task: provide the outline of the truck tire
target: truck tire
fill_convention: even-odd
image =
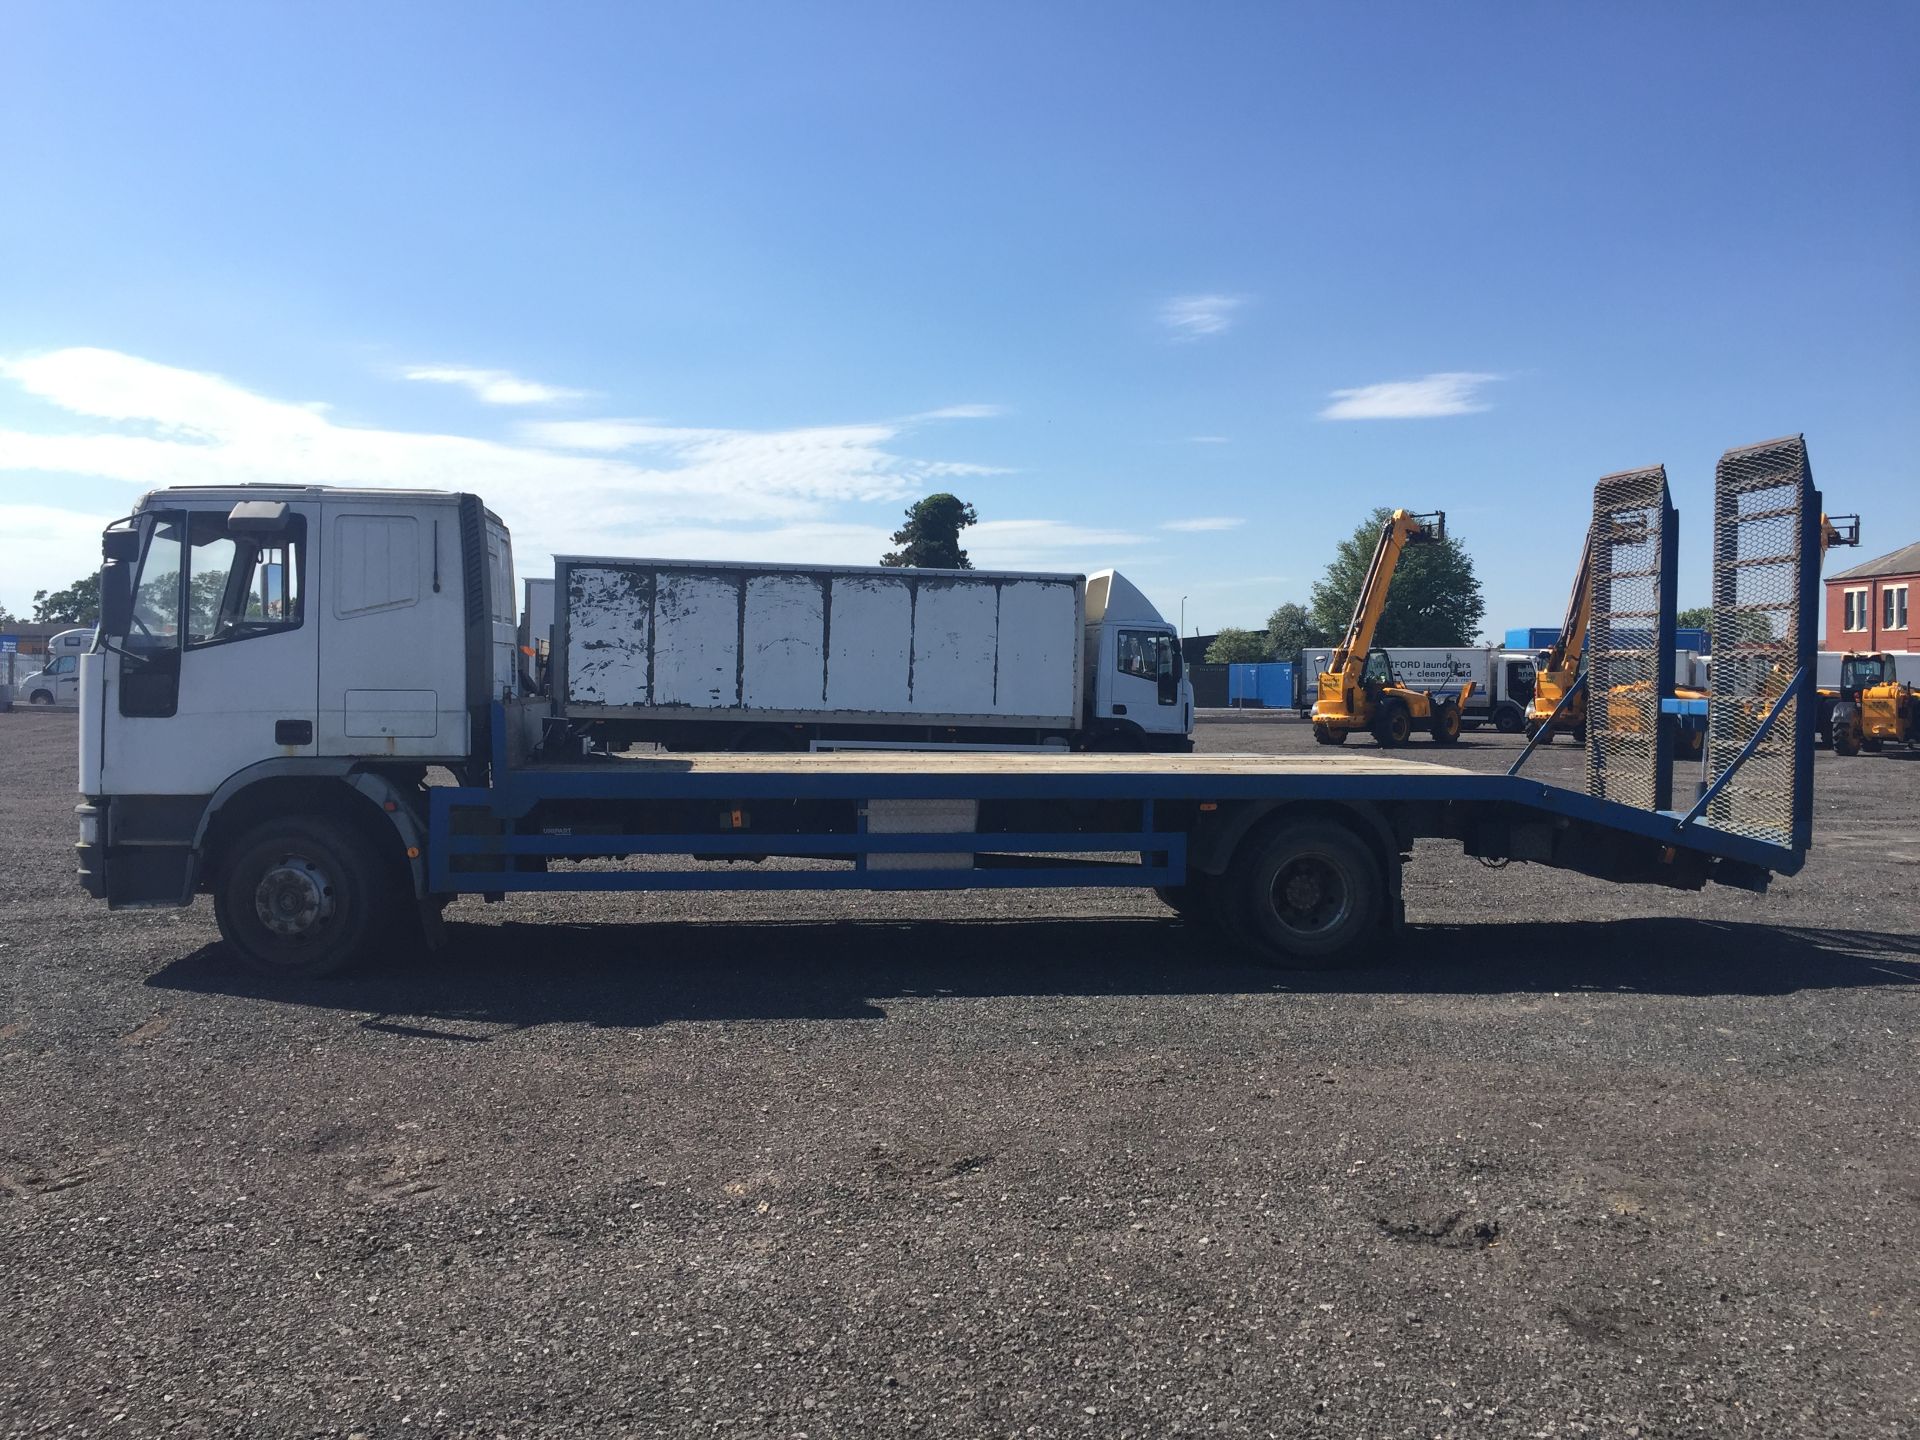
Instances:
[[[1445,745],[1457,744],[1461,736],[1462,718],[1459,706],[1451,702],[1442,702],[1434,707],[1429,726],[1431,737],[1436,744]]]
[[[1409,709],[1404,702],[1397,700],[1385,700],[1381,704],[1372,727],[1372,733],[1377,743],[1384,748],[1393,748],[1407,743],[1412,733],[1412,723]]]
[[[1515,705],[1508,704],[1500,707],[1494,714],[1494,725],[1497,733],[1508,734],[1520,733],[1525,724],[1523,712]]]
[[[1282,968],[1331,969],[1352,964],[1366,957],[1369,945],[1382,933],[1386,911],[1386,886],[1380,867],[1367,845],[1348,828],[1334,821],[1300,820],[1247,837],[1217,886],[1217,907],[1225,927],[1259,959]]]
[[[29,697],[29,703],[33,705],[51,705],[54,700],[53,694],[45,690],[34,690]]]
[[[1347,730],[1316,722],[1313,727],[1314,738],[1319,744],[1336,746],[1345,743],[1349,733]]]
[[[1525,724],[1524,731],[1525,737],[1530,741],[1535,739],[1544,727],[1544,722],[1536,721],[1530,721]],[[1550,733],[1546,740],[1542,742],[1550,744],[1552,737]]]
[[[279,978],[311,978],[333,973],[360,957],[381,933],[398,891],[391,877],[377,864],[364,839],[347,826],[325,817],[268,820],[245,833],[234,844],[214,890],[215,916],[223,939],[252,970]]]
[[[1861,750],[1861,738],[1858,731],[1850,725],[1836,727],[1833,733],[1832,749],[1836,755],[1844,757],[1857,756]]]

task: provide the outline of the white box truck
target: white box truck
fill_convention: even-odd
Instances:
[[[820,741],[940,743],[1065,743],[1089,749],[1190,750],[1193,701],[1174,630],[1136,588],[1112,570],[1093,575],[733,563],[557,556],[550,687],[559,713],[616,738],[652,740],[676,749],[803,748]]]

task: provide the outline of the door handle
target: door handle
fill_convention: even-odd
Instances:
[[[282,719],[275,722],[274,737],[276,745],[293,746],[311,745],[313,741],[313,721],[305,719]]]

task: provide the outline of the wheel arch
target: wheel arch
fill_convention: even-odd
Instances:
[[[255,825],[274,816],[291,814],[325,816],[349,825],[376,849],[384,863],[405,868],[413,894],[422,895],[425,888],[425,827],[419,812],[417,790],[383,773],[316,761],[293,761],[255,765],[229,778],[210,799],[193,838],[194,870],[188,894],[211,887],[227,846]]]
[[[1403,843],[1386,812],[1373,804],[1330,801],[1246,801],[1232,808],[1213,812],[1215,819],[1193,835],[1188,868],[1217,876],[1224,873],[1240,845],[1281,825],[1298,821],[1319,820],[1335,823],[1351,830],[1373,854],[1386,886],[1389,921],[1397,929],[1403,918],[1401,892]]]

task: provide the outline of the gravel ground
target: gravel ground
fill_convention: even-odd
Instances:
[[[207,910],[106,914],[71,875],[73,717],[21,711],[0,720],[0,1097],[0,1435],[1253,1435],[1908,1435],[1920,1410],[1920,1190],[1914,1024],[1920,981],[1920,761],[1819,758],[1819,844],[1805,872],[1763,896],[1633,890],[1519,865],[1495,873],[1435,846],[1410,867],[1405,963],[1343,976],[1284,977],[1229,958],[1146,896],[1081,892],[963,896],[573,897],[454,907],[447,952],[380,972],[275,992],[228,964]],[[1302,725],[1216,721],[1202,730],[1208,749],[1311,749]],[[1504,767],[1518,742],[1485,735],[1448,758]],[[1535,758],[1577,784],[1565,744]]]

